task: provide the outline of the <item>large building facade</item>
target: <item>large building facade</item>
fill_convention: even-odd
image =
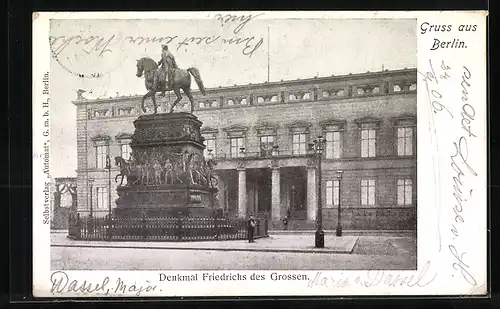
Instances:
[[[215,157],[219,191],[218,202],[227,213],[242,216],[252,213],[271,218],[275,223],[280,221],[289,209],[296,226],[313,228],[318,215],[318,185],[321,191],[323,227],[329,229],[336,227],[339,208],[341,209],[341,222],[344,229],[412,230],[416,228],[416,162],[417,73],[415,69],[397,70],[245,85],[207,89],[206,97],[195,92],[195,115],[203,122],[202,133],[205,138],[206,154]],[[77,107],[77,161],[78,211],[107,212],[109,187],[106,155],[129,158],[131,150],[129,145],[134,129],[133,122],[142,112],[140,106],[141,96],[89,100],[81,99],[73,102]],[[316,162],[308,144],[321,135],[326,141],[322,158],[320,181]],[[114,178],[120,171],[114,165],[111,170],[112,202],[117,198]],[[158,99],[161,113],[168,111],[169,95],[163,100]],[[181,111],[189,111],[187,97],[180,102]],[[149,114],[153,106],[147,106]]]

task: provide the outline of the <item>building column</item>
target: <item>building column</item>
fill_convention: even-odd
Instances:
[[[310,221],[315,221],[317,217],[317,197],[316,176],[316,172],[315,168],[309,167],[307,170],[307,219]]]
[[[214,205],[217,207],[221,209],[224,209],[225,205],[225,185],[222,177],[221,176],[221,171],[217,171],[214,175],[216,177],[217,181],[217,190],[218,188],[217,197],[218,205]]]
[[[238,169],[238,216],[243,218],[247,216],[247,198],[246,177],[246,171],[243,167],[243,169]]]
[[[280,220],[281,214],[280,207],[281,209],[280,192],[280,169],[278,168],[272,168],[272,192],[271,207],[271,211],[272,219],[275,220]]]

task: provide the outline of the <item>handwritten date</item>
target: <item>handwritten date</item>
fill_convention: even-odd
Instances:
[[[449,71],[451,69],[443,60],[441,64],[439,73],[437,73],[431,59],[429,62],[430,71],[425,73],[419,72],[422,76],[426,86],[428,97],[429,102],[432,108],[434,113],[442,112],[446,112],[453,119],[453,115],[444,103],[444,99],[441,91],[436,89],[440,84],[440,80],[446,80],[450,78]]]

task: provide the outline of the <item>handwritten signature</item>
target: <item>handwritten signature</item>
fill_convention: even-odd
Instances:
[[[119,277],[114,284],[110,283],[110,277],[105,277],[98,283],[85,280],[84,281],[72,280],[69,277],[64,271],[57,271],[52,273],[50,279],[52,285],[50,292],[54,294],[60,294],[69,292],[80,293],[87,295],[95,294],[96,295],[124,294],[131,293],[136,296],[140,296],[145,292],[151,292],[156,290],[157,286],[151,284],[147,279],[143,285],[135,283],[130,284],[125,282]]]
[[[164,36],[127,36],[122,40],[130,45],[157,44],[176,44],[176,50],[192,45],[210,45],[215,43],[242,46],[241,52],[243,55],[251,57],[261,46],[264,40],[262,37],[258,37],[251,35],[244,36],[239,34],[244,27],[253,20],[264,13],[255,15],[251,15],[216,14],[213,19],[220,22],[221,26],[230,25],[235,25],[233,32],[234,36],[230,37],[222,37],[219,35],[193,36],[179,37],[178,35]],[[96,55],[102,57],[104,54],[112,52],[111,45],[120,40],[115,33],[109,37],[76,35],[68,36],[49,36],[49,42],[53,56],[57,57],[70,46],[81,46],[81,50],[88,55]]]
[[[461,274],[466,281],[473,286],[474,286],[478,285],[474,277],[467,269],[471,267],[464,262],[464,257],[466,253],[467,252],[459,253],[454,245],[449,245],[449,249],[455,260],[452,266],[454,269],[460,271]]]
[[[114,40],[116,35],[114,34],[108,38],[104,38],[100,36],[90,36],[86,37],[78,35],[66,37],[67,36],[56,36],[58,37],[50,36],[49,39],[49,43],[51,47],[53,55],[57,57],[71,44],[78,45],[82,46],[81,50],[88,54],[96,53],[101,56],[108,52],[113,52],[109,47],[110,43]]]
[[[475,109],[469,102],[469,88],[471,85],[472,72],[465,66],[463,67],[460,86],[461,86],[461,98],[462,102],[461,111],[461,119],[460,121],[461,129],[467,133],[459,137],[457,141],[453,141],[454,152],[450,157],[450,165],[454,173],[452,180],[454,202],[453,210],[455,217],[450,229],[454,240],[461,236],[460,231],[460,226],[465,223],[465,219],[463,215],[464,205],[467,201],[467,198],[471,197],[473,190],[467,189],[466,184],[467,177],[474,177],[478,175],[472,166],[472,162],[469,162],[469,147],[468,145],[469,139],[478,137],[473,132],[473,123],[475,115]],[[474,277],[468,269],[470,267],[464,261],[464,257],[468,252],[459,253],[455,246],[450,243],[449,250],[454,258],[452,265],[453,269],[459,271],[464,279],[474,287],[477,283]]]
[[[477,176],[477,172],[473,169],[468,161],[468,153],[467,138],[463,136],[459,138],[458,142],[453,142],[455,153],[450,157],[451,161],[450,165],[455,173],[452,179],[453,187],[453,196],[456,202],[454,207],[455,217],[455,222],[464,222],[464,218],[460,214],[463,210],[463,202],[467,200],[463,197],[464,191],[463,187],[464,185],[464,181],[463,177],[466,175],[462,169],[459,164],[464,165],[472,176]],[[456,231],[454,236],[458,236],[458,231]],[[456,159],[460,159],[460,163],[457,163]],[[472,191],[470,191],[468,195],[472,195]]]
[[[462,66],[460,73],[460,87],[461,106],[458,105],[460,116],[458,120],[463,134],[459,135],[458,139],[452,141],[452,154],[449,158],[449,165],[453,172],[451,180],[452,189],[452,195],[455,202],[453,206],[454,221],[449,228],[454,240],[461,236],[461,227],[466,221],[463,214],[464,209],[464,205],[472,195],[473,190],[467,188],[466,183],[474,180],[469,180],[468,177],[474,177],[478,175],[469,158],[469,140],[477,137],[474,130],[473,123],[475,119],[476,112],[473,106],[469,102],[469,94],[472,81],[472,71],[466,66]],[[425,73],[419,72],[425,82],[429,102],[434,113],[444,112],[454,119],[454,114],[448,107],[445,99],[440,91],[441,81],[450,79],[451,68],[443,61],[440,66],[436,69],[431,60],[429,60],[429,65],[430,71]],[[448,247],[453,259],[451,266],[454,270],[459,271],[465,281],[474,286],[477,284],[474,277],[469,270],[470,266],[464,262],[464,258],[467,254],[466,251],[459,253],[454,244],[449,244]],[[435,132],[434,120],[431,116],[431,122]],[[440,152],[436,143],[436,153]],[[438,166],[434,168],[439,170],[439,161]],[[439,160],[438,157],[433,160]]]
[[[176,35],[172,36],[155,36],[151,37],[147,36],[128,36],[124,38],[124,42],[133,45],[139,46],[145,44],[169,44],[171,43],[176,45],[176,50],[192,45],[203,45],[207,46],[216,43],[227,45],[231,45],[242,46],[241,52],[243,55],[251,57],[262,45],[264,40],[262,37],[250,36],[238,36],[223,38],[219,35],[215,36],[193,36],[181,38]],[[49,37],[49,40],[53,56],[57,57],[70,46],[75,45],[82,46],[81,50],[88,55],[95,55],[102,57],[104,54],[112,52],[111,45],[117,39],[114,33],[111,37],[105,38],[98,36],[90,36],[86,37],[82,36],[68,36]]]
[[[214,19],[219,21],[221,22],[221,26],[236,24],[236,26],[233,30],[233,34],[238,34],[245,26],[247,24],[252,20],[264,14],[265,13],[261,13],[254,16],[251,14],[247,16],[245,15],[239,15],[241,16],[230,14],[223,15],[221,14],[215,14]]]
[[[413,287],[424,287],[429,285],[435,280],[437,273],[432,274],[429,270],[431,266],[431,262],[427,261],[420,270],[411,275],[403,275],[400,273],[395,274],[385,271],[368,271],[365,276],[357,276],[353,281],[348,277],[334,277],[332,276],[328,277],[321,272],[317,272],[314,278],[308,282],[308,288],[318,287],[337,287],[342,288],[353,285],[368,288],[380,285],[383,285],[388,287],[405,286],[412,288]]]

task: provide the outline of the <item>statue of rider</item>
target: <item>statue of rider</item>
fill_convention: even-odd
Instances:
[[[162,96],[165,96],[165,90],[171,90],[173,81],[174,74],[174,70],[178,68],[175,58],[172,53],[168,49],[168,45],[162,45],[161,59],[158,63],[158,65],[161,65],[160,70],[160,75],[163,81],[165,81],[166,88],[161,93]],[[165,80],[166,77],[166,82]]]

